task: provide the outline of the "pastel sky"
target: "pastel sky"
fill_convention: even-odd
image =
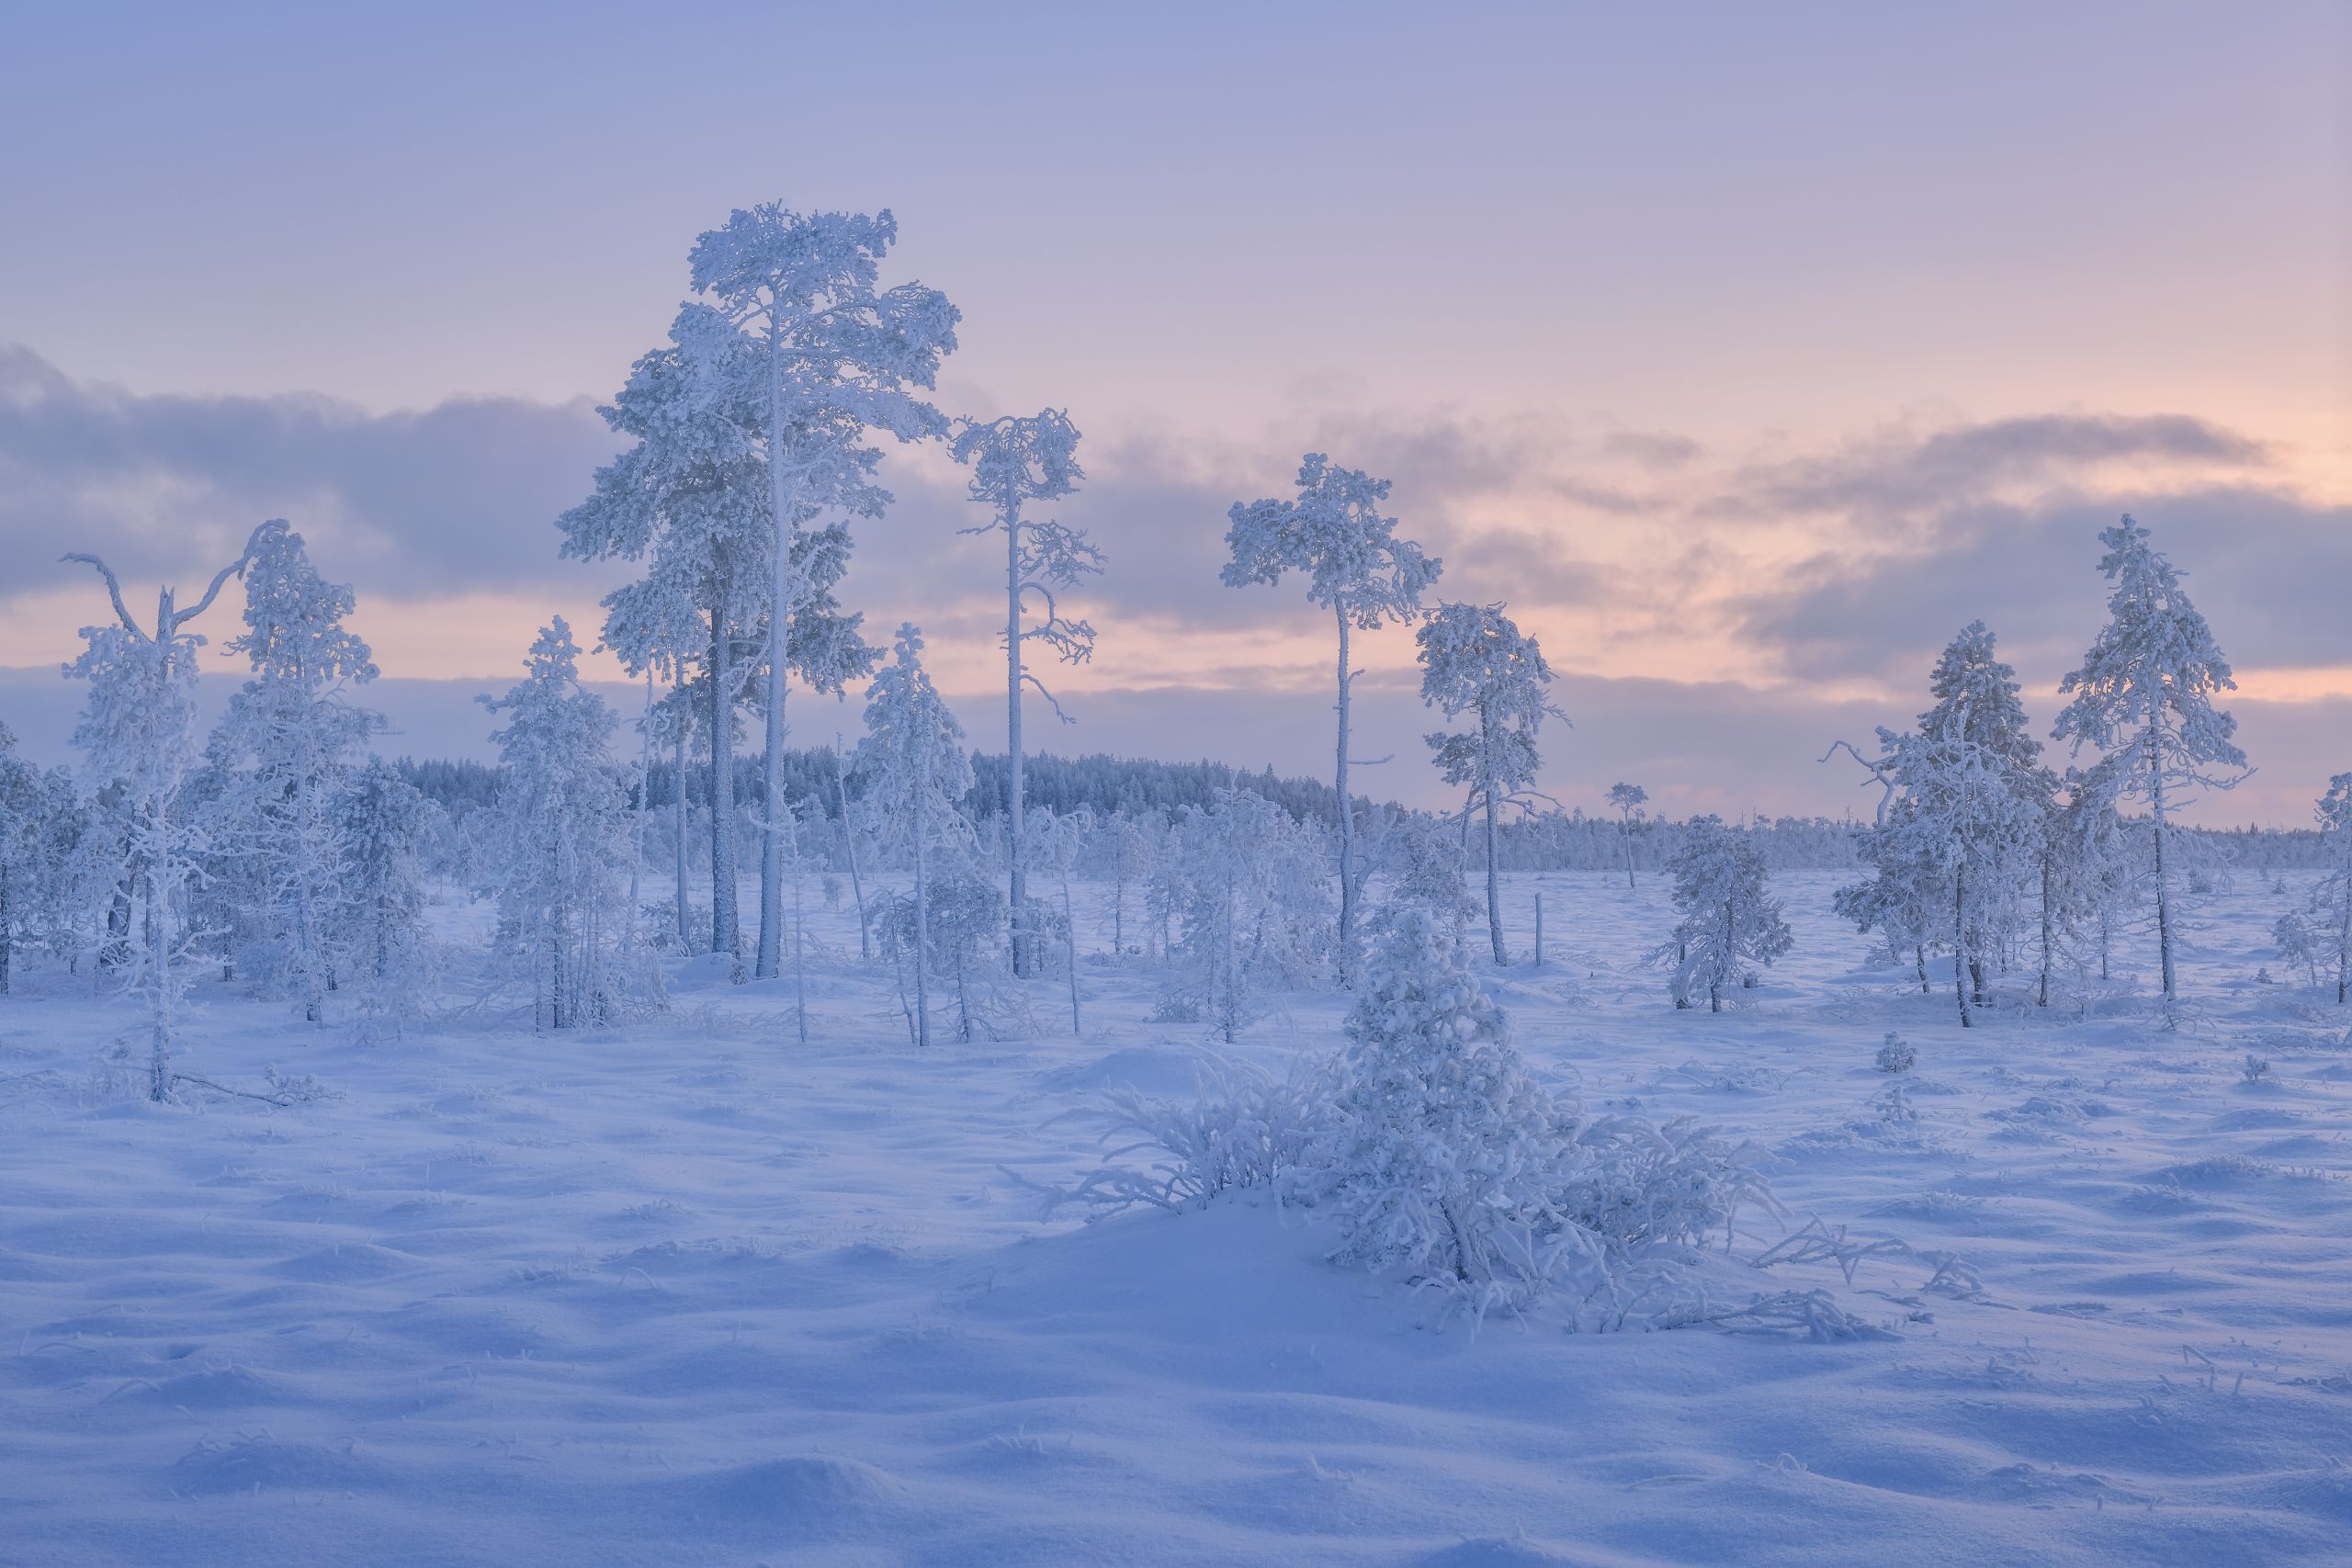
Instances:
[[[204,577],[264,515],[291,518],[328,574],[355,582],[403,750],[481,755],[487,724],[468,698],[515,668],[534,626],[559,610],[592,633],[613,572],[556,560],[552,521],[615,447],[594,412],[676,310],[692,236],[753,201],[896,211],[903,237],[892,273],[945,289],[966,316],[940,400],[957,413],[1070,409],[1091,480],[1061,515],[1092,529],[1113,566],[1085,606],[1104,632],[1097,662],[1055,682],[1080,723],[1042,744],[1326,769],[1329,661],[1322,624],[1292,592],[1217,585],[1227,505],[1283,491],[1306,449],[1395,479],[1394,512],[1446,562],[1445,596],[1507,602],[1562,672],[1545,787],[1583,806],[1629,777],[1671,810],[1838,811],[1871,801],[1822,751],[1915,715],[1935,649],[1973,617],[1999,632],[2041,722],[2102,615],[2096,531],[2129,509],[2170,549],[2239,670],[2242,737],[2262,772],[2206,818],[2292,823],[2352,754],[2352,10],[2338,3],[1906,6],[36,6],[0,0],[0,718],[58,756],[76,698],[54,671],[104,602],[61,550],[96,547],[135,581]],[[989,565],[949,465],[919,452],[892,458],[898,509],[867,531],[846,594],[877,629],[921,621],[978,745],[1002,744],[989,693]],[[1370,638],[1360,709],[1371,791],[1435,805],[1407,633]],[[806,710],[811,740],[856,726],[855,709]]]

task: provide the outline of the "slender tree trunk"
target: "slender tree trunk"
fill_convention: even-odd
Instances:
[[[2177,998],[2176,977],[2167,873],[2165,851],[2168,834],[2160,736],[2160,697],[2151,688],[2148,742],[2151,758],[2151,799],[2154,835],[2154,873],[2157,920],[2163,994],[2167,1005]]]
[[[9,890],[10,879],[5,867],[0,867],[0,996],[9,995],[11,987],[12,937]]]
[[[791,864],[793,960],[796,1003],[796,1027],[798,1042],[805,1045],[808,1042],[807,999],[804,953],[805,941],[803,913],[803,872],[797,840],[797,819],[795,816],[790,824],[794,831],[790,846]]]
[[[852,879],[854,898],[859,929],[862,959],[871,959],[868,919],[863,893],[855,829],[846,792],[845,768],[842,761],[840,739],[837,734],[832,752],[843,840]]]
[[[709,667],[712,678],[709,749],[711,758],[712,932],[712,950],[732,958],[741,956],[736,885],[736,816],[731,750],[732,675],[729,643],[721,609],[713,608]]]
[[[769,317],[770,414],[768,461],[772,518],[771,593],[768,631],[759,933],[754,972],[759,978],[774,978],[778,975],[783,925],[784,771],[787,720],[789,633],[799,592],[791,553],[797,531],[797,506],[786,467],[782,377],[783,329],[773,308]]]
[[[1924,943],[1915,943],[1915,970],[1922,994],[1931,994],[1931,985],[1925,963]]]
[[[1336,772],[1340,846],[1340,906],[1338,924],[1338,950],[1340,975],[1342,984],[1352,986],[1356,969],[1353,938],[1355,909],[1355,878],[1353,818],[1350,784],[1350,720],[1351,716],[1350,627],[1344,603],[1336,611],[1339,635]]]
[[[1966,933],[1964,874],[1955,874],[1954,936],[1953,960],[1955,990],[1962,1027],[1973,1027],[1968,993],[1969,957]]]
[[[1631,851],[1630,807],[1623,817],[1621,823],[1622,831],[1621,837],[1629,891],[1635,888],[1634,870]]]
[[[673,872],[676,929],[682,955],[692,954],[693,948],[688,877],[688,821],[686,795],[688,733],[691,727],[682,700],[673,739]]]
[[[928,897],[926,851],[930,777],[927,753],[919,749],[917,761],[918,788],[916,793],[914,846],[914,882],[916,918],[914,970],[919,1047],[930,1044],[930,1019],[927,997]]]
[[[2046,849],[2041,859],[2040,917],[2040,965],[2037,1006],[2047,1008],[2054,957],[2054,931],[2052,904],[2053,865],[2049,852]]]
[[[1023,674],[1019,552],[1020,528],[1018,499],[1006,502],[1003,523],[1007,550],[1007,618],[1006,622],[1008,772],[1006,819],[1008,827],[1009,945],[1015,976],[1027,979],[1035,968],[1027,907],[1024,854],[1024,779],[1023,726]]]

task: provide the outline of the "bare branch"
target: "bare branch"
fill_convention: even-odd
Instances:
[[[138,625],[129,613],[123,600],[119,581],[114,572],[96,555],[74,551],[61,558],[61,563],[81,562],[91,565],[100,573],[106,583],[115,610],[123,626],[135,637],[149,641],[147,635]]]

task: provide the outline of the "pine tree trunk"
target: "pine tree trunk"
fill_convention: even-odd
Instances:
[[[712,634],[709,665],[711,676],[710,719],[712,878],[713,882],[712,951],[734,958],[740,955],[736,885],[735,802],[730,735],[732,716],[730,651],[721,607],[711,610]]]
[[[1338,964],[1342,985],[1352,986],[1356,967],[1353,942],[1355,902],[1353,822],[1349,774],[1350,721],[1350,627],[1344,603],[1336,611],[1339,633],[1336,773],[1340,852],[1340,908],[1338,924]]]
[[[1623,819],[1621,836],[1629,891],[1635,888],[1634,870],[1631,851],[1630,809]]]
[[[1484,805],[1486,863],[1486,897],[1493,961],[1498,968],[1507,964],[1506,948],[1500,917],[1498,867],[1498,809],[1493,783],[1490,779],[1485,790]]]
[[[1003,522],[1007,549],[1007,619],[1006,623],[1008,770],[1007,790],[1009,926],[1011,957],[1015,976],[1029,978],[1035,969],[1032,935],[1028,929],[1024,854],[1024,777],[1022,714],[1021,599],[1019,567],[1020,520],[1017,500],[1008,504]]]

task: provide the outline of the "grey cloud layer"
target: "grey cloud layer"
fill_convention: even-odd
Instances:
[[[362,592],[407,596],[463,589],[504,588],[557,579],[551,519],[585,493],[592,473],[616,445],[586,401],[554,407],[509,398],[452,400],[420,412],[377,414],[315,395],[262,398],[135,394],[73,380],[28,349],[0,344],[0,554],[25,566],[0,592],[40,587],[62,540],[106,554],[138,579],[207,570],[265,516],[288,516],[313,540],[334,572],[360,583]]]

